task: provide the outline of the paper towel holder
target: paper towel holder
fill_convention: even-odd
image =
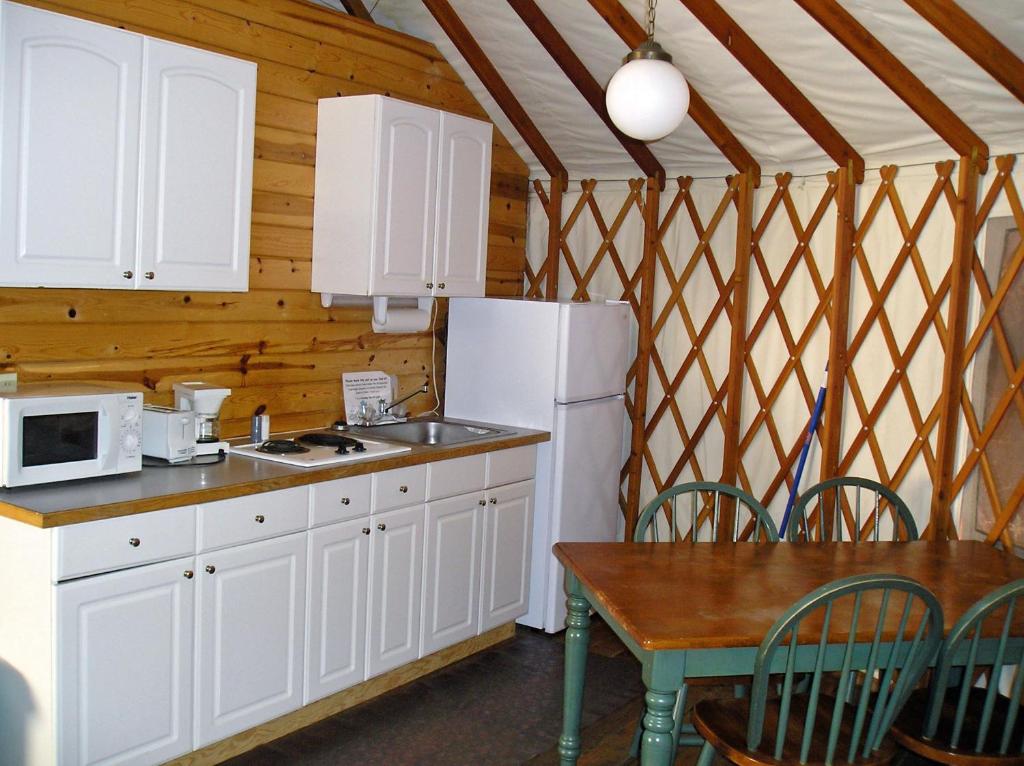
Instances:
[[[434,298],[431,296],[421,297],[369,296],[355,296],[321,292],[321,304],[325,309],[334,306],[363,306],[372,305],[373,313],[371,325],[374,332],[381,333],[414,333],[426,331],[430,326]]]

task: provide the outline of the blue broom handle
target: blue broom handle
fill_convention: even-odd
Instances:
[[[784,539],[790,516],[795,503],[805,464],[811,444],[813,435],[817,427],[823,407],[826,393],[828,369],[826,365],[824,378],[818,392],[813,411],[809,420],[803,446],[799,458],[796,472],[780,527],[780,539]]]

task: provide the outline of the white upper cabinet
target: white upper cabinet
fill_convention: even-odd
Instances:
[[[131,288],[135,281],[122,275],[135,270],[137,193],[139,158],[142,38],[120,30],[14,4],[4,4],[3,65],[0,110],[0,284]]]
[[[151,286],[158,289],[193,289],[197,286],[216,285],[215,289],[244,291],[247,287],[254,129],[255,67],[250,63],[158,40],[147,40],[144,90],[139,265],[144,281],[152,273]]]
[[[54,13],[3,2],[0,131],[0,285],[148,289],[247,290],[256,71],[254,64]]]
[[[438,295],[483,296],[485,287],[490,188],[491,146],[491,125],[450,113],[441,113],[441,142],[436,241],[433,281]]]
[[[324,293],[391,296],[483,296],[485,283],[492,130],[491,124],[376,95],[321,99],[319,103],[314,211],[312,290]]]

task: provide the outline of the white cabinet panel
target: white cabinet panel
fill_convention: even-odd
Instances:
[[[421,657],[476,635],[479,617],[479,584],[484,502],[482,491],[432,502],[427,505],[424,557],[423,619]]]
[[[365,679],[367,575],[370,525],[367,517],[312,530],[309,534],[309,572],[308,625],[306,651],[306,689],[304,701],[308,703],[351,686]]]
[[[437,194],[437,169],[439,113],[435,110],[391,99],[381,99],[377,196],[378,223],[376,229],[370,292],[379,295],[422,295],[426,284],[432,279]]]
[[[489,213],[492,128],[490,124],[449,113],[442,113],[437,205],[437,241],[433,280],[437,295],[484,296],[486,282],[487,236]]]
[[[63,765],[96,764],[151,764],[165,761],[192,750],[193,607],[194,600],[193,559],[188,558],[65,583],[56,588],[58,736],[59,763]]]
[[[488,490],[484,532],[484,548],[481,602],[480,632],[486,631],[515,619],[525,613],[528,608],[534,481],[525,481],[520,483]]]
[[[484,295],[490,194],[492,124],[377,95],[325,98],[319,101],[314,209],[312,288],[315,292],[352,295],[423,296]]]
[[[485,483],[487,455],[480,454],[434,462],[427,465],[427,491],[426,496],[428,500],[435,500],[484,489]]]
[[[373,474],[372,489],[372,512],[376,513],[404,506],[423,503],[426,495],[427,465],[417,465],[380,472]]]
[[[416,659],[419,654],[424,507],[420,505],[371,516],[371,533],[367,649],[367,677],[371,677]]]
[[[254,129],[255,66],[250,63],[162,41],[147,39],[142,154],[140,258],[141,286],[162,289],[243,290],[247,289]]]
[[[196,746],[200,747],[296,709],[302,704],[305,613],[306,534],[302,533],[206,553],[197,559],[199,586],[197,613],[197,677]]]
[[[0,162],[0,284],[131,288],[133,284],[139,151],[142,39],[121,30],[15,4],[6,4],[1,53],[3,57],[0,110],[1,127]]]

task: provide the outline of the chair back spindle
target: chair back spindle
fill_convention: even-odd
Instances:
[[[786,533],[789,541],[843,541],[848,538],[853,543],[866,539],[880,541],[885,517],[891,517],[892,528],[891,541],[910,541],[919,539],[916,523],[906,503],[892,490],[876,481],[859,477],[838,477],[818,483],[802,494],[796,503]]]
[[[732,526],[732,541],[777,542],[779,538],[777,527],[765,508],[749,494],[733,486],[715,482],[691,482],[666,489],[645,506],[638,519],[633,538],[635,542],[662,542],[658,511],[665,508],[667,517],[668,541],[686,540],[692,543],[701,542],[701,534],[706,530],[711,542],[718,542],[723,515],[731,510]],[[680,517],[689,522],[688,530],[681,525]]]
[[[821,727],[827,724],[824,764],[833,764],[837,759],[851,764],[870,757],[878,749],[891,724],[941,645],[943,620],[941,607],[930,591],[909,578],[892,575],[858,575],[821,586],[790,608],[768,632],[756,655],[747,732],[747,748],[759,751],[766,736],[771,740],[767,749],[773,759],[807,762],[813,742],[822,740]],[[775,683],[770,674],[783,672],[782,689],[774,732],[767,731],[765,714],[769,692]],[[808,696],[799,705],[803,721],[790,721],[795,684],[810,672]],[[834,698],[823,699],[823,682],[827,665],[840,666]],[[869,682],[854,688],[854,671],[863,670],[866,678],[879,677],[877,692]],[[806,625],[821,635],[815,643],[800,642],[801,628]],[[793,747],[793,724],[800,734],[797,754],[785,750]],[[823,716],[818,705],[831,704],[831,713]]]

